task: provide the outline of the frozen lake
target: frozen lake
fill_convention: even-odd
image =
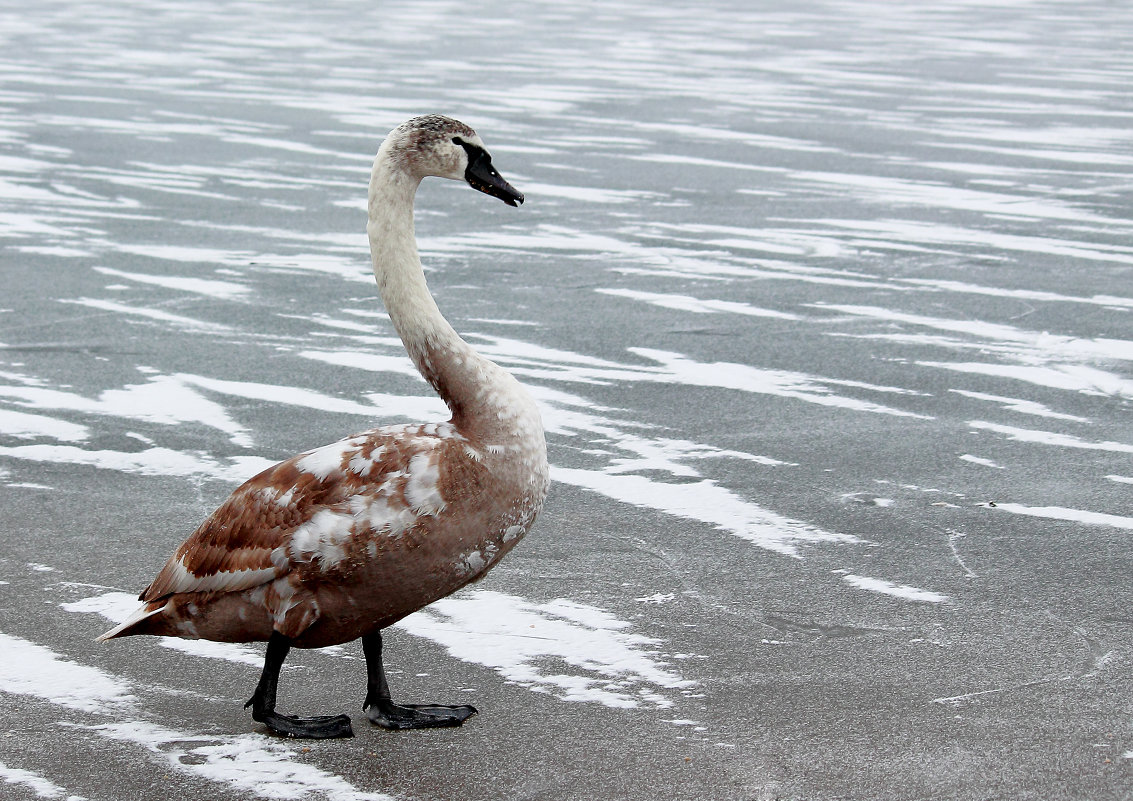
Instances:
[[[1133,16],[1123,4],[1096,2],[706,2],[684,11],[637,0],[606,4],[406,2],[393,12],[365,3],[180,2],[0,4],[0,797],[7,799],[611,799],[1127,799],[1133,786],[1133,424]],[[475,126],[527,203],[518,211],[448,181],[424,184],[416,228],[432,291],[455,328],[528,385],[544,407],[554,486],[535,532],[483,582],[397,624],[387,658],[396,699],[477,704],[481,713],[461,729],[395,734],[372,728],[359,713],[366,678],[358,646],[292,654],[280,694],[284,711],[354,714],[356,739],[302,744],[267,737],[242,708],[258,677],[263,647],[136,638],[95,644],[188,533],[239,483],[272,462],[378,423],[444,418],[444,407],[412,369],[376,295],[364,233],[366,178],[381,137],[404,118],[434,111]]]

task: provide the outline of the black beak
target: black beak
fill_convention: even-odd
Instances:
[[[480,148],[464,144],[469,158],[469,164],[465,173],[465,178],[469,185],[479,191],[497,198],[514,207],[524,202],[524,196],[506,181],[495,169],[487,152]]]

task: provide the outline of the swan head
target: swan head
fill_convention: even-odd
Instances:
[[[490,155],[477,133],[470,127],[454,119],[438,115],[428,115],[410,119],[392,131],[383,144],[381,149],[396,167],[419,179],[432,176],[465,181],[476,190],[497,198],[513,207],[524,202],[524,196],[507,182],[494,168]]]

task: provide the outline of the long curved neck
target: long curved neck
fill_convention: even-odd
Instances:
[[[500,389],[518,389],[518,383],[504,370],[480,355],[458,335],[441,313],[428,289],[417,250],[414,228],[413,209],[415,194],[421,180],[401,170],[383,146],[375,162],[371,178],[368,201],[369,222],[367,226],[374,271],[380,294],[394,326],[417,369],[442,398],[453,414],[453,422],[460,428],[475,429],[484,434],[494,434],[499,417],[493,401],[500,396]]]

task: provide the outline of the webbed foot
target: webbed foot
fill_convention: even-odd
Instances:
[[[350,720],[347,715],[303,717],[281,714],[271,710],[254,711],[253,719],[265,725],[271,732],[283,736],[305,739],[319,739],[348,738],[354,736]]]
[[[459,726],[478,711],[471,705],[452,706],[428,704],[396,704],[388,700],[380,699],[367,705],[367,716],[371,723],[386,729],[397,730],[428,728],[455,727]]]
[[[382,659],[382,636],[379,630],[362,637],[363,650],[367,661],[368,689],[363,706],[368,718],[374,725],[391,730],[452,727],[459,726],[478,711],[471,705],[452,706],[431,704],[397,704],[392,701]]]
[[[274,631],[267,645],[264,668],[254,694],[245,704],[245,708],[251,707],[253,719],[265,725],[269,731],[278,735],[306,739],[322,739],[354,737],[349,717],[345,715],[306,717],[283,715],[275,711],[277,686],[280,670],[290,648],[290,643],[286,637]]]

